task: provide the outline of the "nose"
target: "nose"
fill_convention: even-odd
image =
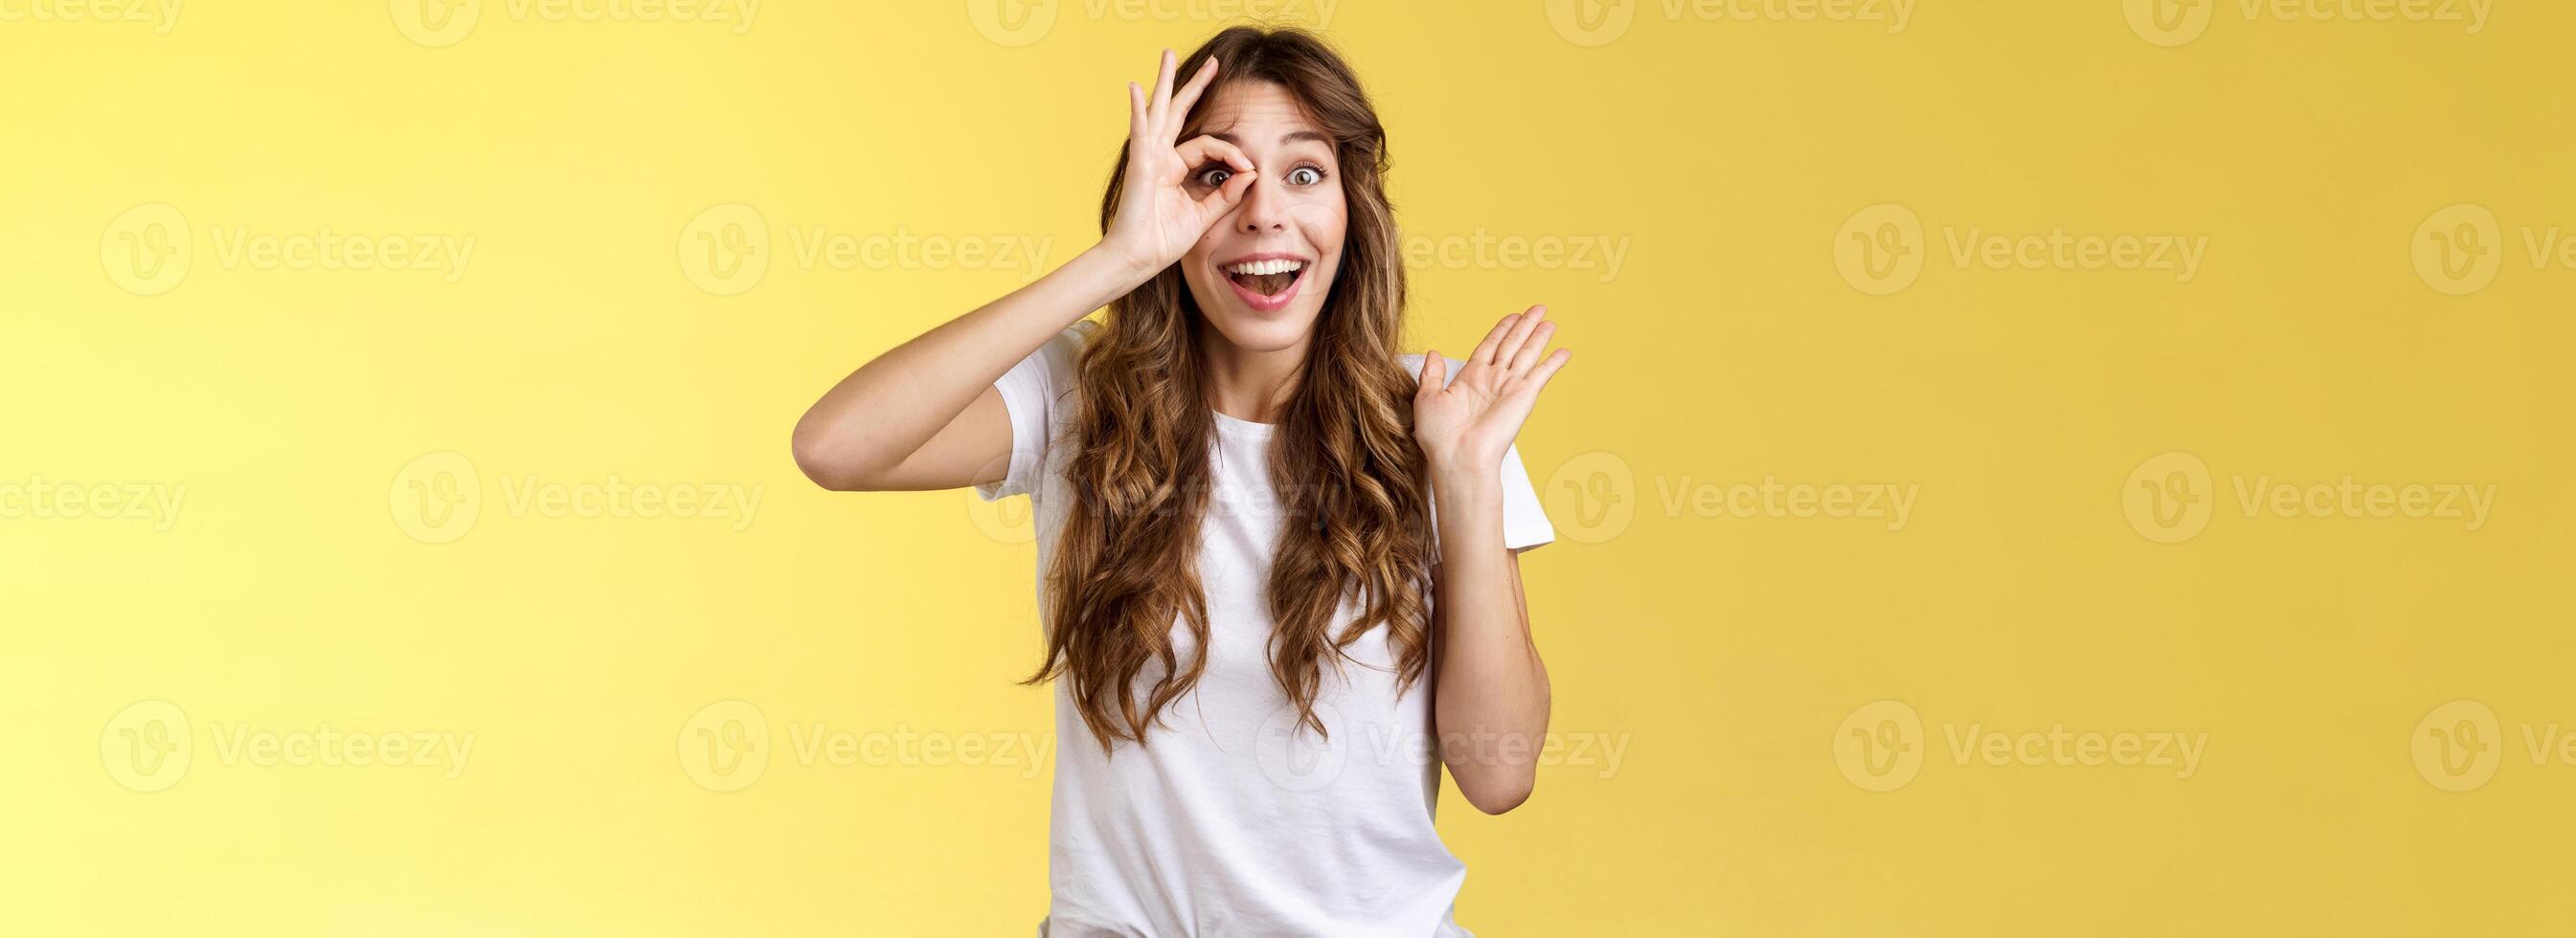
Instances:
[[[1284,231],[1287,216],[1285,203],[1272,179],[1266,175],[1256,178],[1245,194],[1237,212],[1237,224],[1242,232],[1251,234]]]

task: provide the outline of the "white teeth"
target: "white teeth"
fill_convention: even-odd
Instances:
[[[1288,259],[1256,261],[1228,265],[1223,269],[1230,273],[1252,275],[1261,275],[1287,273],[1302,269],[1302,261]]]

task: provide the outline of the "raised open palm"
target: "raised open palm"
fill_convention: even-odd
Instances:
[[[1447,362],[1435,351],[1427,353],[1414,403],[1416,439],[1434,466],[1480,471],[1496,467],[1534,407],[1538,392],[1570,358],[1570,349],[1545,354],[1556,323],[1543,321],[1547,308],[1533,305],[1527,312],[1504,317],[1475,349],[1454,380],[1447,378]]]
[[[1103,244],[1143,271],[1159,271],[1180,259],[1211,226],[1233,209],[1256,178],[1255,167],[1236,146],[1205,134],[1175,145],[1190,110],[1213,80],[1220,65],[1211,57],[1184,86],[1174,91],[1176,61],[1173,51],[1164,50],[1152,94],[1130,82],[1131,121],[1127,163],[1123,171],[1120,199]],[[1232,173],[1222,184],[1199,196],[1192,195],[1190,180],[1195,171],[1221,161]]]

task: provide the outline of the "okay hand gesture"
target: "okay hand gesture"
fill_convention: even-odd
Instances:
[[[1123,174],[1120,199],[1102,246],[1143,274],[1157,272],[1177,261],[1213,224],[1234,209],[1257,176],[1253,163],[1233,144],[1205,135],[1174,145],[1189,112],[1216,75],[1220,64],[1212,57],[1185,86],[1174,92],[1176,58],[1168,48],[1162,53],[1159,75],[1150,96],[1132,81],[1129,85],[1131,116],[1128,158]],[[1192,175],[1221,163],[1231,175],[1202,197],[1190,195]]]

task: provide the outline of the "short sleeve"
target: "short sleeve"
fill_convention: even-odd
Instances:
[[[1047,462],[1048,448],[1062,424],[1065,399],[1075,387],[1075,360],[1082,343],[1094,326],[1090,320],[1077,322],[1021,360],[993,383],[1007,412],[1011,432],[1011,444],[1007,474],[1001,481],[977,486],[975,491],[985,502],[1037,491]]]
[[[1507,448],[1499,467],[1505,547],[1516,551],[1544,545],[1555,540],[1555,533],[1515,444]],[[1404,356],[1405,365],[1418,379],[1424,359],[1422,355]],[[1465,362],[1444,357],[1448,364],[1446,372],[1448,379],[1454,380]],[[1435,523],[1433,533],[1435,551],[1437,547],[1438,531]]]
[[[1504,536],[1507,549],[1521,550],[1546,544],[1555,540],[1555,533],[1515,444],[1507,449],[1500,465]]]

